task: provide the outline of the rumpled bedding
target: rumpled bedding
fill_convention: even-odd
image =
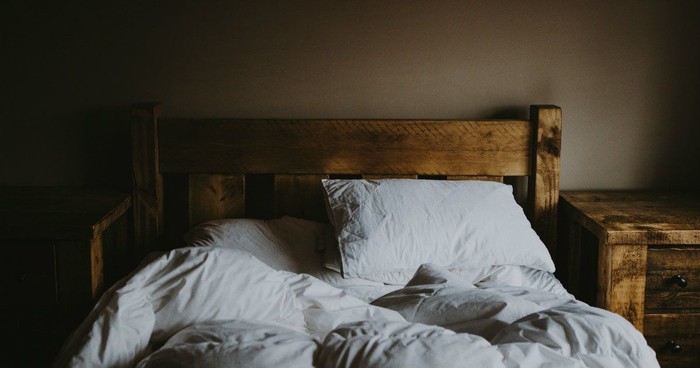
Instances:
[[[518,285],[517,279],[507,285],[496,281],[510,278],[495,273],[476,285],[449,271],[428,264],[422,266],[406,286],[368,303],[309,275],[274,270],[245,251],[216,247],[176,249],[144,265],[106,292],[91,313],[64,346],[55,363],[58,367],[238,367],[423,367],[658,367],[654,352],[635,328],[620,316],[576,301],[562,289],[546,282]],[[537,272],[535,280],[547,278]]]

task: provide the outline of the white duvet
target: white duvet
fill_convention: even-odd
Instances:
[[[244,251],[215,247],[177,249],[147,264],[109,290],[63,348],[56,361],[56,366],[101,367],[377,367],[658,367],[653,350],[648,347],[642,335],[620,316],[574,301],[563,289],[517,285],[518,282],[498,283],[497,273],[476,286],[440,268],[424,265],[407,286],[383,296],[370,304],[308,275],[274,270]]]

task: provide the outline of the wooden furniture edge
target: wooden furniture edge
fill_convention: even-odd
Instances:
[[[700,243],[700,230],[686,229],[665,230],[642,229],[624,229],[620,230],[608,229],[602,224],[582,211],[576,208],[576,204],[579,203],[576,199],[577,196],[599,194],[616,194],[627,193],[632,194],[636,193],[651,194],[659,193],[665,195],[676,194],[670,191],[648,190],[576,190],[574,191],[566,191],[559,193],[562,200],[561,210],[565,212],[569,217],[578,222],[598,238],[605,241],[608,245],[647,245],[670,246],[677,243]],[[682,192],[678,192],[684,195],[692,195],[692,193]]]
[[[608,237],[607,232],[599,223],[583,213],[578,209],[575,206],[568,197],[569,192],[562,192],[560,195],[561,203],[560,210],[564,212],[568,218],[579,223],[599,239],[603,240],[607,240]]]
[[[161,104],[156,102],[133,104],[130,110],[132,153],[134,237],[135,260],[138,261],[145,255],[156,248],[156,244],[163,230],[164,204],[163,179],[160,171],[158,137],[158,124],[161,114]]]
[[[531,105],[530,110],[530,119],[533,125],[533,147],[531,175],[528,180],[528,197],[530,201],[528,204],[532,226],[549,250],[552,258],[557,259],[557,216],[559,196],[560,174],[561,138],[562,130],[562,113],[560,107],[552,105]]]
[[[132,200],[131,196],[125,196],[125,198],[101,218],[93,227],[93,238],[97,237],[101,233],[105,230],[128,210],[132,205]]]

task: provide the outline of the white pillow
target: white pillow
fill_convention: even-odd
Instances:
[[[381,288],[383,284],[361,278],[342,278],[339,266],[335,269],[323,267],[323,248],[332,244],[336,255],[337,250],[332,227],[327,224],[286,216],[280,218],[268,220],[240,218],[236,219],[224,219],[209,221],[196,226],[184,235],[184,239],[187,245],[200,247],[207,246],[221,247],[246,251],[275,270],[309,274],[335,287],[349,290],[357,286]],[[410,279],[410,274],[406,280]]]
[[[216,246],[244,250],[250,253],[257,258],[274,269],[295,272],[308,272],[318,267],[322,260],[322,251],[329,232],[330,225],[307,220],[286,216],[276,219],[266,220],[241,218],[237,219],[224,219],[209,221],[196,226],[185,234],[184,239],[186,244],[190,246]]]
[[[511,187],[500,183],[485,181],[408,180],[404,179],[364,180],[321,180],[327,195],[329,214],[335,227],[344,277],[359,277],[371,280],[390,283],[415,272],[422,263],[431,263],[454,270],[478,268],[493,265],[522,265],[553,272],[554,266],[547,249],[532,228],[522,209],[514,200]]]

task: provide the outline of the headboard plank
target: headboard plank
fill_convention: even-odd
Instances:
[[[418,175],[363,175],[362,178],[365,179],[369,180],[390,179],[417,179]]]
[[[168,119],[160,123],[160,168],[162,172],[201,173],[217,173],[358,174],[487,175],[527,175],[531,164],[530,153],[531,143],[530,122],[521,120],[484,121],[378,120],[320,120]]]
[[[155,103],[142,103],[131,106],[130,114],[132,143],[133,199],[134,233],[134,257],[137,262],[149,251],[155,248],[158,239],[163,232],[164,202],[163,179],[160,171],[158,122],[161,114],[160,104]]]
[[[274,174],[245,174],[245,217],[261,219],[269,219],[275,217],[275,198],[274,194],[275,182]]]
[[[504,180],[503,176],[457,176],[451,175],[446,177],[446,180],[471,180],[492,181],[502,183],[503,183]]]
[[[214,219],[243,217],[245,213],[245,183],[243,175],[215,175],[193,174],[189,176],[189,184],[188,188],[189,196],[189,222],[190,226]]]
[[[274,195],[275,217],[279,217],[285,215],[312,220],[320,222],[328,222],[326,211],[323,199],[323,191],[321,183],[321,179],[328,178],[328,175],[276,175],[274,185]]]
[[[530,113],[530,119],[537,125],[532,134],[536,135],[533,139],[535,155],[532,156],[533,162],[534,179],[531,175],[528,181],[530,220],[534,229],[549,249],[552,258],[556,260],[557,230],[557,210],[559,195],[561,139],[562,117],[560,108],[556,106],[546,105],[531,106]]]

